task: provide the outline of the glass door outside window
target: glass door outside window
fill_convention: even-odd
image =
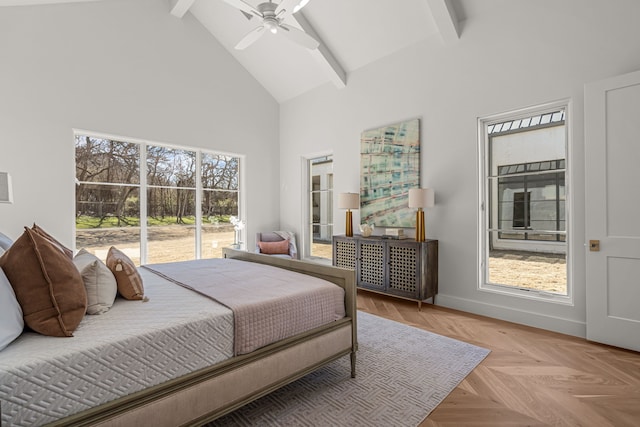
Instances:
[[[331,155],[308,159],[309,181],[309,217],[308,228],[309,254],[311,258],[332,259],[333,211],[333,161]]]

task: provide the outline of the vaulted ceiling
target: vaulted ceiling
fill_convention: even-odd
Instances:
[[[286,24],[305,30],[321,43],[317,50],[309,50],[294,43],[279,34],[267,34],[244,50],[233,49],[238,41],[259,24],[259,19],[247,19],[242,13],[222,0],[174,0],[175,9],[183,10],[191,3],[188,9],[251,74],[279,101],[285,101],[327,82],[332,82],[338,89],[348,84],[349,73],[407,46],[439,33],[450,42],[458,37],[457,27],[459,18],[451,0],[311,0],[307,6],[296,14],[287,17]],[[255,7],[265,0],[245,0]]]
[[[342,88],[349,84],[349,74],[390,54],[431,37],[437,37],[440,43],[451,44],[463,36],[464,22],[479,13],[483,13],[514,0],[391,0],[311,0],[307,6],[295,14],[287,16],[285,23],[303,30],[320,42],[320,46],[313,50],[302,47],[279,34],[266,34],[244,50],[237,50],[233,47],[249,32],[261,24],[258,16],[248,20],[246,15],[223,0],[158,0],[167,2],[167,11],[177,19],[197,19],[254,77],[277,101],[284,102],[326,83]],[[0,6],[19,6],[58,3],[67,3],[111,0],[0,0]],[[278,3],[283,0],[243,0],[254,8],[266,1]]]

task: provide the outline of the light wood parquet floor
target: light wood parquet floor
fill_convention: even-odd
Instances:
[[[423,427],[499,426],[554,426],[613,427],[640,426],[640,353],[594,343],[578,338],[426,304],[418,312],[416,303],[367,292],[358,291],[358,309],[373,314],[490,349],[492,353],[419,425]]]

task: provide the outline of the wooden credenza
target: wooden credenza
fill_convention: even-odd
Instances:
[[[420,310],[423,301],[431,298],[433,302],[438,289],[438,240],[428,240],[423,242],[407,239],[400,240],[383,238],[379,236],[364,237],[357,235],[351,237],[341,236],[333,236],[333,265],[356,270],[356,281],[359,288],[416,301]]]

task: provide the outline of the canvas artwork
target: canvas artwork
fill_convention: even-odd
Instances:
[[[383,227],[415,227],[415,210],[408,208],[408,189],[419,187],[420,171],[420,141],[419,118],[365,131],[361,135],[361,180],[360,184],[361,216],[361,222]]]

